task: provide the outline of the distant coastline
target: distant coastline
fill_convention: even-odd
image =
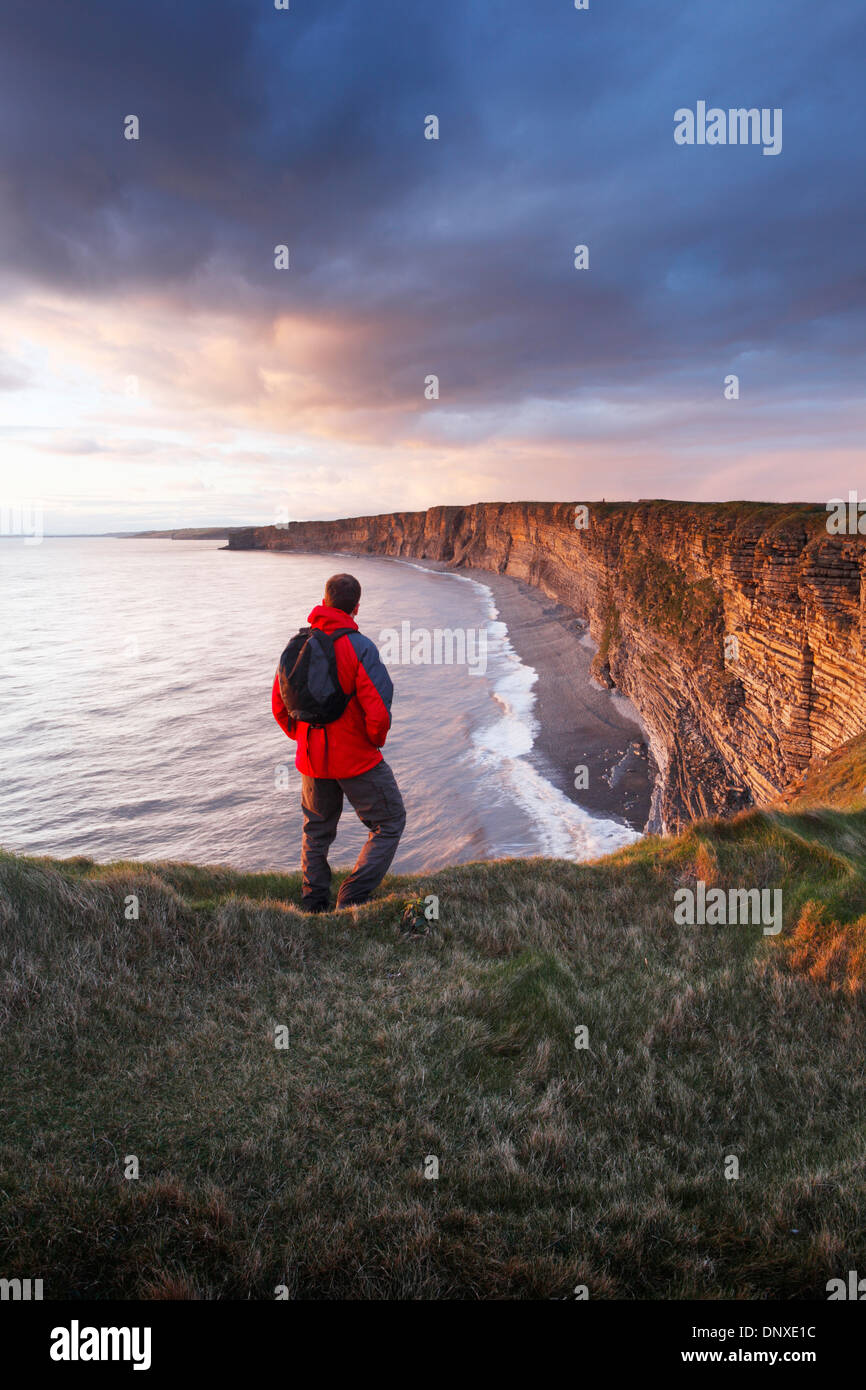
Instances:
[[[129,539],[159,539],[202,540],[223,539],[228,540],[233,532],[244,528],[224,527],[188,527],[163,530],[152,530],[132,532],[115,532],[105,533],[108,538]]]

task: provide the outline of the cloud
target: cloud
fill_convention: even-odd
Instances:
[[[179,463],[239,434],[254,442],[237,456],[270,455],[283,444],[286,469],[321,447],[351,468],[388,475],[387,495],[435,501],[452,476],[503,497],[528,458],[537,487],[551,494],[591,451],[603,450],[627,495],[663,490],[687,463],[693,495],[751,460],[762,488],[788,488],[790,470],[755,465],[755,455],[804,445],[843,455],[858,427],[866,343],[861,241],[866,205],[857,122],[841,118],[837,92],[857,90],[864,57],[853,10],[820,11],[806,0],[657,2],[649,24],[643,0],[578,13],[560,0],[499,0],[490,7],[445,0],[432,7],[351,0],[281,11],[224,0],[49,0],[5,7],[0,60],[4,139],[0,153],[0,287],[5,303],[0,391],[34,384],[30,354],[50,360],[60,395],[51,399],[58,454],[134,459],[134,432],[177,445]],[[677,148],[672,112],[698,100],[784,108],[784,153],[770,161],[751,148]],[[741,401],[726,411],[721,385],[730,371],[741,375]],[[426,114],[440,116],[441,140],[423,140]],[[123,139],[123,118],[139,115],[141,140]],[[136,378],[140,403],[117,401],[129,376]],[[276,244],[290,246],[291,270],[274,269]],[[590,270],[574,270],[576,244],[589,245]],[[439,376],[440,401],[425,401],[424,381]]]
[[[0,391],[15,392],[21,390],[29,384],[29,375],[23,367],[5,354],[0,354]]]

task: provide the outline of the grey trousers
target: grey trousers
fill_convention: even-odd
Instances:
[[[327,854],[336,834],[345,795],[370,834],[350,875],[340,887],[336,906],[343,907],[365,902],[379,885],[391,864],[405,825],[406,815],[400,791],[390,767],[383,761],[357,777],[336,779],[302,776],[303,841],[302,849],[303,902],[314,907],[328,903],[331,875]]]

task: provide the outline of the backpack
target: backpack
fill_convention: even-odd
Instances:
[[[279,689],[286,709],[293,720],[304,722],[316,727],[322,727],[335,721],[343,714],[351,698],[341,688],[338,677],[334,645],[337,638],[355,631],[353,627],[341,629],[331,634],[309,627],[300,630],[290,641],[281,655],[278,670]]]

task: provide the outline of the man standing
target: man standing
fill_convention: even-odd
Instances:
[[[303,911],[328,912],[331,871],[326,857],[336,834],[345,795],[370,834],[352,871],[339,889],[337,909],[366,902],[381,882],[394,857],[406,820],[402,798],[393,774],[381,754],[391,722],[392,682],[372,640],[361,634],[354,620],[358,612],[362,586],[352,575],[338,573],[327,581],[323,601],[309,615],[310,626],[332,639],[339,688],[349,699],[342,715],[320,726],[294,718],[282,699],[279,670],[272,691],[272,711],[278,723],[297,744],[296,767],[302,774],[303,839],[302,843]]]

